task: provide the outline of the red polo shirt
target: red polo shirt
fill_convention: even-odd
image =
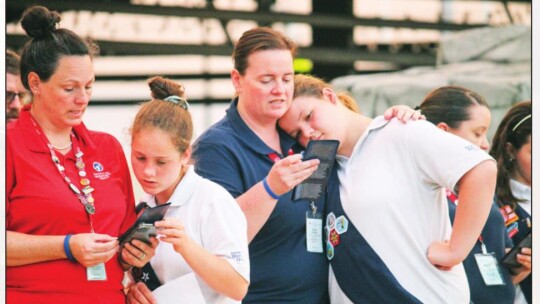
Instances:
[[[64,235],[90,232],[90,223],[84,207],[62,178],[51,158],[50,151],[33,126],[29,110],[31,106],[25,106],[17,121],[8,125],[6,137],[6,230],[34,235]],[[88,281],[85,267],[77,263],[73,263],[66,259],[6,268],[7,303],[125,303],[122,287],[123,271],[115,255],[106,264],[107,281]],[[96,212],[93,216],[93,226],[96,233],[105,234],[117,237],[126,230],[135,221],[134,198],[130,174],[121,145],[113,136],[105,133],[90,131],[82,123],[72,129],[84,155],[85,169],[92,188]],[[68,177],[80,188],[78,170],[75,166],[75,157],[73,149],[66,156],[57,153]]]

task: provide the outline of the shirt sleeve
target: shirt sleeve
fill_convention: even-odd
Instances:
[[[244,215],[236,202],[231,195],[218,185],[209,183],[210,186],[206,187],[208,192],[206,206],[203,213],[201,223],[201,228],[202,239],[205,249],[227,261],[246,281],[250,282],[250,270],[248,246],[247,235],[247,223]]]
[[[224,188],[235,198],[247,191],[244,186],[242,173],[238,157],[229,149],[225,146],[223,144],[211,143],[207,141],[203,141],[195,144],[192,157],[195,162],[195,171],[200,175],[220,185]]]
[[[447,132],[442,131],[429,122],[422,121],[408,123],[404,126],[394,126],[406,128],[401,144],[404,149],[411,153],[416,165],[419,169],[425,182],[441,186],[454,191],[457,184],[461,178],[465,174],[480,163],[486,160],[494,161],[491,156],[473,144],[459,137]]]

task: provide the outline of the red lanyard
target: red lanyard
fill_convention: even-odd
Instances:
[[[38,135],[43,139],[49,149],[51,156],[51,158],[62,178],[79,200],[84,206],[89,218],[91,232],[94,233],[92,216],[95,212],[94,199],[91,193],[95,190],[90,185],[90,180],[86,177],[85,164],[83,158],[83,153],[80,148],[79,143],[73,133],[70,134],[76,159],[76,163],[75,164],[78,170],[78,174],[80,177],[80,183],[83,188],[79,189],[65,173],[65,168],[61,163],[53,147],[50,143],[38,124],[37,124],[32,117],[32,122]]]
[[[268,154],[268,157],[275,163],[282,159],[281,158],[276,152],[271,152],[273,153]],[[289,149],[288,152],[288,156],[293,155],[294,153],[292,149]]]

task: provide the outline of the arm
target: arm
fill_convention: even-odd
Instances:
[[[196,172],[202,176],[217,183],[227,190],[236,200],[246,217],[248,225],[248,242],[251,242],[266,222],[276,205],[278,201],[270,196],[264,188],[261,181],[255,184],[246,190],[243,184],[243,173],[239,163],[238,157],[225,147],[212,144],[198,142],[194,145],[193,156],[197,161],[195,168]],[[301,155],[293,155],[285,158],[274,164],[267,176],[267,181],[273,192],[280,195],[289,191],[296,185],[312,174],[316,170],[319,160],[312,160],[301,163]]]
[[[490,161],[483,161],[460,178],[459,185],[459,194],[458,198],[459,202],[456,212],[452,234],[449,242],[436,242],[431,245],[428,250],[428,258],[431,263],[437,266],[447,267],[451,267],[463,261],[466,257],[474,245],[487,219],[491,205],[496,181],[496,166],[494,162]]]
[[[155,226],[160,229],[159,234],[163,236],[159,240],[171,244],[175,251],[182,255],[187,263],[213,290],[237,301],[241,301],[247,292],[248,283],[226,260],[211,253],[195,242],[186,234],[184,227],[177,218],[166,218],[165,220],[156,222]]]
[[[64,242],[65,236],[42,236],[25,234],[11,231],[7,231],[6,240],[7,266],[18,266],[63,259],[68,259],[64,250]],[[102,234],[87,234],[74,234],[69,241],[69,246],[74,257],[79,263],[86,267],[96,265],[100,263],[108,261],[118,250],[118,243],[116,238]]]
[[[285,194],[311,175],[317,168],[320,160],[314,159],[303,162],[300,154],[289,156],[275,163],[271,169],[267,176],[267,183],[274,193],[280,195]],[[251,242],[269,218],[278,201],[270,196],[264,187],[262,180],[236,199],[239,205],[246,217],[248,225],[248,242]]]

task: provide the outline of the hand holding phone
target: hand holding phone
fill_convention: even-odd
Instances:
[[[150,239],[151,237],[155,237],[157,233],[154,223],[163,219],[168,210],[170,206],[170,203],[165,204],[161,205],[151,208],[146,208],[141,216],[137,220],[123,235],[119,237],[120,247],[134,239],[142,241],[148,244],[151,244]]]
[[[517,268],[521,267],[521,265],[517,260],[517,253],[521,253],[521,249],[525,247],[530,248],[532,247],[532,231],[528,231],[530,232],[515,246],[504,256],[502,260],[502,264],[509,268]]]

